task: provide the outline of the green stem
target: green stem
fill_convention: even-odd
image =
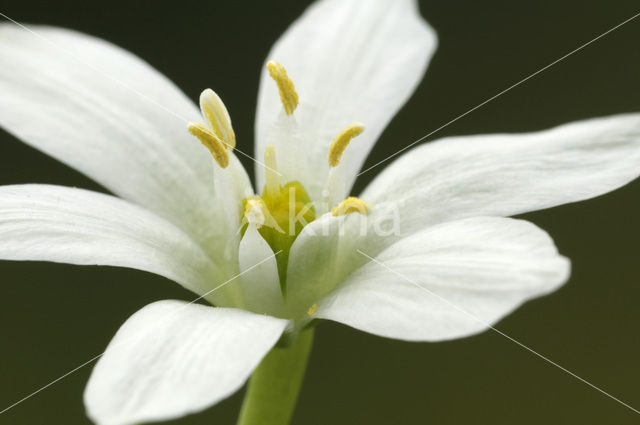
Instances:
[[[295,341],[290,346],[273,348],[262,361],[251,377],[241,410],[237,425],[288,425],[292,416],[303,379],[313,339],[313,329],[310,328],[299,333]]]

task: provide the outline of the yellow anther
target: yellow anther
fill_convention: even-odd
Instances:
[[[331,212],[333,216],[337,216],[346,215],[352,213],[359,213],[363,215],[368,215],[370,210],[370,206],[367,202],[362,200],[355,197],[348,197],[337,206],[332,208]]]
[[[330,166],[334,167],[338,165],[344,151],[351,140],[361,134],[364,130],[364,125],[358,122],[355,122],[343,129],[333,140],[329,148],[328,161]]]
[[[265,223],[267,210],[265,205],[263,201],[259,199],[249,199],[246,203],[245,208],[244,215],[248,222],[255,225],[258,229]]]
[[[318,308],[317,304],[313,304],[309,309],[307,312],[307,313],[309,316],[313,316],[316,312]]]
[[[273,61],[269,61],[266,66],[270,75],[277,84],[281,101],[287,115],[292,115],[298,104],[298,96],[293,83],[290,78],[289,78],[285,69],[280,63]]]
[[[280,182],[278,173],[277,168],[277,163],[275,149],[275,145],[267,145],[265,148],[264,158],[265,166],[266,194],[274,194],[279,193],[280,187]]]
[[[271,214],[268,208],[262,199],[256,196],[256,197],[247,198],[245,201],[244,216],[247,222],[254,225],[259,229],[263,226],[271,227],[282,233],[285,233],[278,224],[274,217]]]
[[[235,147],[236,141],[229,114],[224,104],[218,95],[212,89],[205,89],[200,96],[200,104],[201,112],[203,116],[216,136],[224,143],[227,148],[232,149]]]
[[[191,134],[198,138],[203,145],[207,147],[221,168],[226,168],[229,163],[229,155],[223,143],[211,130],[201,123],[190,122],[188,125],[188,129]]]

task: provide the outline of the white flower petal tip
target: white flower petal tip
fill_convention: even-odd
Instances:
[[[85,174],[118,196],[143,206],[177,225],[203,246],[220,251],[223,244],[236,230],[233,221],[238,213],[232,210],[228,219],[218,207],[222,191],[215,191],[212,184],[213,162],[187,131],[185,124],[198,118],[198,109],[173,83],[143,60],[108,42],[73,30],[37,25],[29,26],[38,36],[11,23],[0,23],[0,126],[23,141]],[[247,175],[239,162],[222,154],[234,178],[233,184],[225,183],[229,191],[252,190]],[[220,120],[221,137],[229,143],[235,140],[223,106],[205,96],[205,112],[210,106],[214,117]],[[222,225],[204,227],[200,224],[213,219]]]
[[[89,417],[99,425],[127,425],[172,419],[202,410],[230,395],[242,386],[266,353],[274,346],[287,326],[287,321],[240,310],[217,308],[177,301],[161,301],[149,305],[134,314],[120,329],[95,367],[84,394],[85,404]]]
[[[293,23],[274,45],[267,58],[276,60],[284,66],[293,79],[299,102],[295,114],[305,146],[301,154],[306,157],[305,167],[300,167],[305,174],[297,177],[314,198],[322,192],[320,183],[329,171],[328,163],[317,161],[318,155],[326,155],[328,145],[346,124],[357,120],[367,124],[367,129],[344,154],[341,161],[345,163],[345,191],[349,190],[359,169],[371,148],[391,119],[410,97],[421,80],[437,45],[436,34],[420,15],[415,0],[322,0],[314,3]],[[282,109],[281,91],[274,90],[270,69],[264,68],[261,77],[256,122],[256,151],[261,153],[270,141],[268,136]],[[262,170],[258,167],[255,174],[260,178]],[[348,193],[343,193],[338,196],[343,199]],[[278,145],[279,152],[285,149]]]
[[[411,150],[386,167],[369,185],[362,196],[373,204],[388,203],[402,206],[401,227],[403,235],[408,235],[422,227],[445,221],[474,216],[509,216],[592,198],[614,190],[640,177],[640,113],[596,118],[569,123],[543,131],[517,134],[497,134],[451,137],[428,143]]]
[[[504,218],[472,218],[443,224],[419,232],[392,245],[350,276],[339,288],[318,304],[315,316],[340,322],[361,330],[385,337],[413,341],[438,341],[464,337],[484,331],[527,300],[554,291],[569,279],[570,261],[558,254],[553,242],[545,232],[528,222]]]

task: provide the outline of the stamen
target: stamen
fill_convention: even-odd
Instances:
[[[313,304],[308,310],[307,313],[309,316],[313,316],[316,312],[318,308],[317,304]]]
[[[370,210],[370,206],[367,202],[362,200],[355,197],[348,197],[337,206],[332,208],[331,212],[333,216],[337,216],[346,215],[352,213],[359,213],[363,215],[368,215]]]
[[[275,149],[275,145],[267,145],[265,148],[264,158],[265,164],[266,190],[267,194],[277,194],[280,189],[280,183],[277,170],[277,165]]]
[[[361,134],[364,130],[364,125],[358,122],[355,122],[343,129],[333,140],[329,148],[328,160],[330,167],[334,167],[338,165],[344,151],[351,140]]]
[[[204,117],[216,136],[224,143],[227,148],[232,149],[235,147],[236,141],[229,114],[224,104],[218,95],[212,89],[205,89],[200,96],[200,104],[201,112]]]
[[[285,69],[282,65],[274,61],[269,61],[266,66],[270,75],[277,84],[281,101],[287,115],[292,115],[298,104],[298,96],[293,83],[290,78],[289,78]]]
[[[193,122],[188,123],[188,131],[193,135],[198,138],[203,145],[207,147],[221,168],[226,168],[229,163],[229,155],[222,141],[209,129],[204,124]]]
[[[264,224],[266,219],[265,214],[266,207],[263,201],[259,199],[251,199],[246,202],[244,215],[247,220],[250,224],[254,224],[258,229]]]
[[[258,229],[263,226],[271,227],[282,233],[285,233],[278,224],[274,217],[270,213],[268,208],[264,202],[260,197],[253,197],[246,200],[244,211],[244,216],[248,223],[255,225]]]

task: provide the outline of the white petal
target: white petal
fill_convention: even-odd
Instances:
[[[50,261],[86,265],[108,265],[134,268],[159,274],[177,282],[198,294],[203,294],[213,288],[222,275],[219,265],[214,264],[198,245],[182,231],[169,222],[139,207],[117,198],[85,190],[46,185],[17,185],[13,186],[0,186],[0,259]],[[213,302],[228,303],[223,296],[225,291],[221,290],[207,298]]]
[[[216,178],[210,183],[214,187],[216,198],[215,204],[209,205],[207,211],[203,211],[199,222],[192,224],[194,231],[198,232],[198,227],[202,227],[202,232],[210,232],[209,238],[203,243],[203,247],[209,247],[208,251],[214,255],[223,256],[227,265],[237,264],[238,248],[240,241],[241,218],[244,214],[242,199],[254,194],[245,171],[238,159],[234,155],[230,155],[229,167],[223,169],[215,165]],[[230,273],[234,274],[238,271],[232,267]]]
[[[289,317],[301,318],[313,303],[332,290],[341,279],[345,277],[340,266],[339,255],[339,242],[344,226],[345,217],[333,217],[329,212],[305,226],[292,245],[289,254],[289,260],[287,272],[287,303]]]
[[[0,25],[0,125],[26,143],[83,172],[117,195],[147,208],[177,224],[205,247],[213,251],[224,249],[218,245],[237,229],[226,223],[226,218],[217,208],[223,195],[214,194],[213,179],[214,167],[212,157],[187,130],[187,120],[201,120],[198,109],[176,86],[141,59],[107,42],[73,31],[51,27],[31,26],[36,35],[9,23]],[[229,167],[241,191],[250,186],[246,174],[236,160]]]
[[[266,60],[276,60],[284,66],[295,85],[300,99],[300,106],[296,112],[304,138],[306,158],[299,159],[307,168],[307,173],[299,178],[317,200],[328,169],[326,158],[331,140],[345,127],[355,121],[364,122],[366,131],[351,143],[343,157],[350,172],[347,178],[349,188],[368,152],[390,120],[406,101],[422,78],[437,43],[435,33],[421,17],[415,0],[323,0],[315,3],[291,26],[275,44]],[[264,68],[261,76],[256,125],[256,153],[262,155],[269,127],[273,124],[282,108],[277,88]],[[260,179],[264,170],[257,168],[256,174]]]
[[[120,329],[95,367],[84,394],[88,414],[98,425],[126,425],[171,419],[202,410],[228,396],[240,388],[264,356],[275,344],[287,325],[287,321],[240,310],[217,308],[175,301],[161,301],[149,305],[134,314]]]
[[[356,213],[335,217],[330,213],[325,214],[305,227],[295,240],[290,250],[287,277],[287,297],[291,317],[299,317],[320,298],[331,291],[356,269],[368,262],[368,259],[359,253],[357,249],[364,250],[371,255],[375,255],[400,238],[393,226],[398,220],[393,211],[389,211],[380,205],[367,216]]]
[[[406,340],[437,341],[467,336],[485,330],[527,300],[555,290],[568,279],[569,261],[559,254],[547,234],[529,222],[504,218],[472,218],[442,224],[422,231],[398,242],[388,248],[348,278],[345,283],[319,304],[316,316],[341,322],[361,330],[382,336]]]
[[[276,120],[270,127],[265,138],[267,142],[255,147],[261,150],[255,154],[264,156],[264,146],[273,145],[275,149],[278,177],[282,184],[292,181],[300,181],[300,176],[304,175],[308,167],[306,161],[301,161],[300,158],[304,158],[307,150],[307,144],[300,133],[299,126],[295,116],[287,116],[282,110]],[[266,170],[263,166],[256,164],[256,171],[257,181],[260,182],[256,188],[257,192],[263,190],[265,181],[264,178]]]
[[[640,176],[640,114],[628,114],[575,122],[537,133],[485,135],[447,138],[421,146],[408,152],[388,166],[369,186],[361,196],[372,204],[388,202],[399,211],[401,232],[404,236],[434,223],[470,216],[491,215],[508,216],[590,198],[612,191]]]
[[[254,312],[280,316],[283,312],[283,301],[277,265],[276,256],[271,248],[261,235],[253,224],[249,223],[239,247],[239,261],[241,276],[241,286],[243,291],[246,308]]]

